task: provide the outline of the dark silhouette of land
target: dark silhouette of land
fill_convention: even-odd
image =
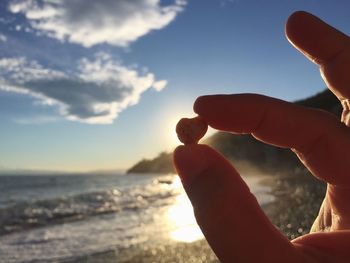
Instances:
[[[288,149],[267,145],[258,141],[249,135],[235,135],[230,133],[218,132],[213,135],[202,142],[209,145],[218,151],[235,164],[239,172],[247,174],[258,171],[261,173],[265,172],[270,174],[277,171],[281,172],[285,171],[299,173],[305,169],[295,155]],[[137,163],[126,172],[128,173],[175,173],[172,163],[172,153],[163,152],[154,159],[144,159]],[[296,104],[308,107],[316,108],[324,110],[334,114],[339,117],[341,116],[341,105],[336,97],[328,89],[311,97],[295,102]]]

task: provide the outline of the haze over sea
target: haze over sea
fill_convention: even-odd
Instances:
[[[191,242],[204,238],[194,220],[190,204],[182,189],[180,181],[176,175],[169,175],[163,176],[151,174],[147,175],[123,174],[80,174],[78,175],[6,175],[0,176],[0,262],[74,262],[83,258],[87,259],[91,256],[100,253],[112,253],[116,256],[113,262],[118,262],[118,255],[127,249],[141,245],[145,247],[156,247],[163,243],[172,242]],[[269,193],[269,187],[260,184],[261,177],[250,176],[245,178],[252,191],[257,197],[261,205],[272,201],[273,197]]]

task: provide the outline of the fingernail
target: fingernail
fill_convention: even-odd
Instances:
[[[207,168],[207,164],[206,159],[203,155],[203,151],[200,149],[203,145],[199,145],[195,144],[197,145],[192,145],[180,146],[175,149],[173,158],[175,167],[179,176],[181,180],[184,185],[189,185],[196,178],[201,175],[203,171]]]

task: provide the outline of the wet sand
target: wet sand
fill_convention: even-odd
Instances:
[[[271,220],[289,239],[293,239],[301,235],[308,233],[317,214],[325,192],[326,187],[325,184],[317,180],[304,171],[298,173],[300,174],[286,175],[277,175],[273,177],[267,177],[263,182],[271,187],[272,193],[275,197],[275,201],[264,206],[263,209]],[[173,241],[155,245],[139,246],[131,247],[123,251],[111,251],[88,256],[90,257],[82,257],[79,262],[113,263],[117,262],[128,263],[155,262],[178,262],[183,263],[219,262],[204,239],[193,243],[181,243]]]

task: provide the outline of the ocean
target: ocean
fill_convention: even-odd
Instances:
[[[84,175],[16,175],[0,176],[0,262],[18,263],[22,262],[74,262],[82,258],[88,259],[90,255],[112,252],[116,254],[137,245],[151,247],[168,240],[186,243],[197,241],[203,238],[193,216],[191,206],[182,188],[180,181],[176,175],[96,174],[86,174]],[[261,183],[262,177],[248,175],[245,179],[261,205],[272,202],[274,197],[270,193],[270,187]]]

